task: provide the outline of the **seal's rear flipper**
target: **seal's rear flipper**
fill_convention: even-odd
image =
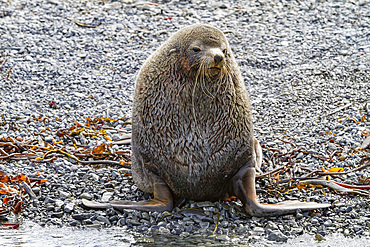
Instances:
[[[119,210],[128,209],[132,209],[144,211],[156,211],[160,212],[172,210],[173,205],[173,201],[171,192],[169,188],[166,183],[162,180],[155,181],[153,186],[154,190],[154,197],[152,200],[135,202],[131,201],[123,200],[114,200],[107,203],[102,203],[91,201],[84,199],[81,201],[84,206],[89,208],[98,209],[106,209],[109,205],[115,209]]]
[[[312,202],[287,201],[274,204],[260,204],[257,199],[255,185],[255,167],[247,165],[240,170],[236,175],[233,180],[233,186],[235,195],[242,201],[246,212],[248,215],[260,217],[263,216],[276,216],[295,213],[297,210],[306,211],[317,209],[327,208],[331,206],[331,204],[323,204]]]
[[[92,201],[86,199],[82,199],[81,202],[84,207],[96,209],[106,209],[109,205],[109,203],[103,203]]]

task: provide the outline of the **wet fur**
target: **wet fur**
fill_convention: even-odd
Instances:
[[[150,56],[141,69],[137,77],[134,100],[132,126],[132,143],[133,157],[132,168],[134,181],[141,190],[153,194],[153,181],[159,177],[164,180],[175,196],[198,200],[208,200],[224,198],[232,189],[231,179],[252,156],[254,141],[250,102],[240,72],[224,35],[217,29],[204,25],[193,25],[180,30],[169,39]],[[194,42],[199,42],[209,46],[225,46],[227,50],[225,58],[225,63],[218,75],[210,72],[207,67],[210,63],[210,58],[205,54],[198,56],[192,53],[190,48]]]

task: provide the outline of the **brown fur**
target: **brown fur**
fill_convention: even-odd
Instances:
[[[250,100],[238,67],[224,34],[216,28],[198,24],[181,29],[170,38],[151,55],[142,67],[137,77],[133,108],[132,131],[132,144],[133,156],[132,168],[134,181],[141,190],[153,194],[153,177],[163,178],[175,196],[198,200],[209,200],[223,198],[232,190],[231,179],[252,156],[254,142]],[[215,66],[214,54],[223,50],[224,59],[221,65]],[[199,53],[194,52],[193,47],[202,48]]]

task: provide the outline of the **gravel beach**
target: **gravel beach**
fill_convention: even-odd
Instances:
[[[162,1],[146,2],[131,0],[112,1],[0,0],[0,142],[10,137],[20,142],[35,140],[38,145],[69,145],[65,151],[72,152],[73,147],[91,148],[120,139],[131,132],[130,118],[136,74],[145,60],[159,45],[180,28],[195,23],[209,24],[224,31],[241,69],[253,106],[255,134],[262,145],[264,154],[263,172],[269,172],[277,166],[295,163],[293,172],[281,173],[280,180],[308,174],[307,169],[313,171],[341,167],[348,172],[369,162],[369,147],[360,149],[370,131],[370,1],[274,1],[270,0],[246,1]],[[132,180],[129,168],[109,165],[83,165],[71,158],[59,156],[49,162],[36,162],[29,160],[0,159],[0,170],[14,175],[23,174],[31,178],[41,178],[50,181],[33,187],[36,198],[26,202],[17,220],[36,223],[40,227],[55,229],[77,229],[82,235],[90,229],[100,229],[109,239],[119,228],[136,239],[127,238],[119,244],[144,246],[159,245],[259,246],[293,242],[305,236],[311,241],[308,246],[324,242],[331,245],[337,235],[363,246],[370,240],[370,211],[369,194],[339,193],[328,188],[298,187],[284,191],[284,184],[276,184],[277,176],[257,180],[260,201],[270,203],[286,200],[314,201],[333,204],[332,208],[306,213],[298,212],[293,215],[265,218],[246,217],[238,200],[210,202],[185,201],[171,212],[162,213],[127,210],[120,212],[110,209],[98,211],[85,209],[78,203],[82,198],[105,201],[112,199],[142,200],[150,197],[137,189]],[[61,135],[60,130],[86,123],[95,118],[103,119],[105,130],[99,134],[88,135],[86,130],[73,136]],[[330,179],[338,182],[350,184],[360,183],[369,184],[370,171],[369,167]],[[114,145],[109,147],[112,151],[130,152],[130,145]],[[192,209],[178,212],[183,206]],[[282,190],[272,190],[278,185]],[[295,154],[288,158],[285,153]]]

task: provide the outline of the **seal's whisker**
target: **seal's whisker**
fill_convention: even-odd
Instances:
[[[225,90],[221,93],[223,94],[225,93],[227,88],[228,80],[229,79],[225,78],[225,75],[227,75],[227,66],[223,66],[221,69],[219,78],[218,79],[217,84],[218,82],[218,87],[216,91],[215,95],[219,94],[219,92],[222,86],[226,87],[225,88]]]
[[[201,80],[200,82],[202,91],[205,95],[212,99],[214,98],[214,95],[210,92],[205,84],[207,79],[209,81],[210,79],[207,73],[206,74],[207,68],[205,61],[204,61],[201,66],[202,66],[201,71],[202,71]]]

